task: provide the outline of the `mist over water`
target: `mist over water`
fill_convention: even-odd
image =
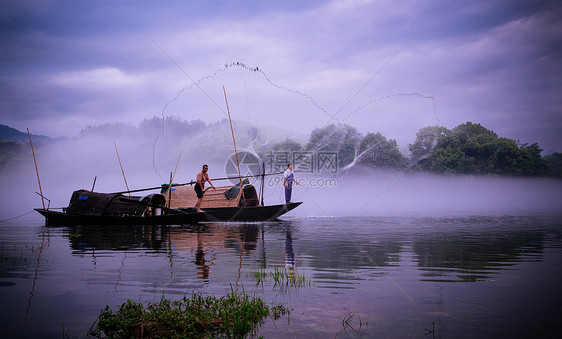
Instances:
[[[302,205],[285,217],[379,216],[384,215],[459,215],[548,213],[562,211],[562,181],[543,178],[522,178],[479,176],[441,176],[432,174],[376,170],[364,171],[352,170],[330,176],[296,172],[296,178],[304,184],[293,188],[293,201],[304,201]],[[88,135],[68,141],[47,145],[37,150],[37,162],[44,196],[51,200],[50,207],[66,207],[73,191],[79,189],[91,189],[95,179],[95,192],[115,192],[127,190],[115,150],[117,146],[129,189],[156,187],[168,182],[172,173],[174,183],[185,183],[194,180],[203,163],[208,164],[211,178],[221,178],[234,175],[228,172],[226,164],[233,152],[229,138],[214,139],[210,136],[188,136],[178,141],[164,134],[155,145],[153,135],[136,138],[117,136],[113,138],[93,135]],[[32,208],[41,207],[41,198],[34,192],[39,192],[33,161],[30,156],[29,162],[2,173],[0,180],[2,195],[8,198],[0,206],[1,219],[11,218],[29,212]],[[268,205],[285,203],[281,175],[265,177],[264,203]],[[215,186],[232,185],[232,180],[214,181]],[[260,190],[260,180],[255,179],[251,182]],[[248,144],[241,135],[241,145]],[[219,135],[226,134],[222,125]],[[239,153],[249,148],[239,147]],[[141,192],[135,195],[145,195]]]
[[[562,182],[558,180],[533,178],[482,177],[472,176],[442,176],[419,173],[398,173],[381,172],[368,175],[345,175],[337,178],[337,187],[301,188],[294,189],[293,194],[296,200],[306,202],[294,213],[316,216],[340,216],[423,215],[474,215],[558,212],[562,210]]]

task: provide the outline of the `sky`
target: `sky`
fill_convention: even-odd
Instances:
[[[210,123],[227,118],[229,110],[233,119],[290,131],[295,138],[306,138],[312,130],[333,123],[351,124],[364,134],[380,132],[403,147],[414,141],[416,132],[424,126],[439,125],[451,128],[468,121],[481,124],[501,136],[527,143],[537,142],[546,152],[562,151],[562,5],[555,1],[377,1],[363,0],[317,1],[88,1],[17,0],[0,3],[0,124],[52,137],[77,135],[86,127],[118,122],[137,125],[145,119],[172,115],[189,121],[198,119]]]

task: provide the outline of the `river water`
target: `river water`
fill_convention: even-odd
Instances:
[[[209,223],[193,226],[141,226],[117,227],[105,226],[45,227],[37,216],[0,222],[0,296],[2,304],[0,320],[0,338],[84,337],[106,304],[115,309],[128,299],[144,302],[157,301],[163,296],[174,300],[195,292],[222,297],[233,289],[257,295],[270,303],[283,303],[292,310],[290,316],[274,321],[267,319],[256,333],[267,338],[334,338],[440,338],[557,337],[562,316],[562,214],[553,212],[493,215],[354,217],[314,217],[287,215],[283,221],[258,223]],[[277,269],[304,277],[305,283],[295,286],[276,285],[271,278],[259,283],[253,275],[257,271],[273,272]]]

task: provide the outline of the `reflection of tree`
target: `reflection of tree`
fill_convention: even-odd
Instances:
[[[413,249],[417,256],[418,266],[424,270],[424,276],[434,280],[439,278],[451,281],[445,278],[453,274],[463,282],[472,282],[487,278],[496,270],[502,266],[521,261],[522,257],[527,254],[540,254],[543,250],[544,235],[538,232],[528,231],[521,231],[507,234],[484,234],[479,236],[471,235],[460,236],[456,235],[427,235],[413,242]]]
[[[314,256],[313,262],[315,266],[323,268],[334,268],[351,270],[364,267],[382,267],[389,266],[399,261],[399,255],[403,245],[396,241],[380,242],[373,244],[366,244],[363,242],[355,242],[343,239],[342,241],[332,241],[326,242],[323,247],[318,249],[320,253],[307,253]]]
[[[358,279],[354,271],[367,268],[395,266],[400,260],[400,254],[402,250],[402,245],[399,241],[389,240],[388,241],[377,239],[377,243],[366,243],[364,239],[355,239],[348,234],[341,234],[340,240],[322,241],[322,246],[317,246],[317,243],[309,244],[305,241],[300,240],[298,250],[299,256],[310,258],[310,266],[314,267],[316,272],[314,278],[318,280],[332,280],[341,282],[348,280],[354,280]]]
[[[384,267],[393,265],[400,260],[399,256],[403,247],[401,241],[386,239],[373,239],[372,242],[366,242],[366,239],[355,237],[352,232],[341,231],[341,236],[330,236],[320,239],[304,238],[295,243],[293,235],[298,234],[298,222],[286,221],[281,221],[267,225],[266,229],[269,234],[275,233],[280,236],[283,234],[286,240],[285,247],[285,253],[298,253],[299,257],[306,257],[308,265],[314,268],[322,271],[329,270],[336,270],[342,272],[350,272],[356,269],[367,267]]]
[[[367,243],[363,240],[354,241],[353,239],[347,239],[342,234],[342,240],[336,241],[325,241],[321,247],[315,246],[307,247],[305,241],[299,251],[311,257],[313,265],[318,268],[329,269],[353,270],[365,267],[383,267],[390,266],[399,261],[399,255],[402,249],[402,245],[397,241],[379,241],[376,243]]]

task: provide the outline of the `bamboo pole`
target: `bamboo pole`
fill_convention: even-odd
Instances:
[[[232,122],[228,104],[226,92],[225,88],[223,85],[223,90],[225,98],[227,109],[230,124],[233,141],[238,172],[240,183],[240,187],[243,201],[245,202],[244,192],[243,190],[242,179],[239,164],[239,160],[238,158],[236,145],[235,138],[233,130]]]
[[[180,152],[177,163],[176,162],[176,166],[173,173],[172,179],[175,178],[175,175],[180,161],[182,153]]]
[[[172,184],[181,158],[181,154],[183,154],[180,152],[176,166],[173,173],[174,174],[170,173],[170,179],[168,191],[168,208],[170,208],[171,204],[171,200]]]
[[[170,179],[168,193],[168,202],[167,207],[170,208],[171,206],[171,197],[172,189],[173,175],[174,174],[170,173]]]
[[[264,200],[263,195],[264,197],[265,183],[265,164],[266,163],[262,162],[262,176],[260,193],[261,197],[261,205],[264,206]]]
[[[42,201],[43,209],[44,211],[45,209],[45,204],[40,180],[36,158],[33,146],[29,129],[27,129],[29,139],[34,161],[36,172],[39,188]]]
[[[130,197],[130,191],[128,185],[123,168],[120,158],[118,150],[116,144],[116,142],[114,142],[114,144],[115,148],[119,163],[122,173],[127,190],[127,194],[128,192]]]
[[[130,190],[118,192],[113,192],[113,194],[117,194],[130,193],[146,191],[160,189],[162,189],[162,186],[158,186],[156,187],[144,188],[140,189]],[[276,172],[274,173],[260,174],[243,176],[242,178],[249,178],[266,176],[282,174],[285,172]],[[211,178],[212,181],[216,181],[229,180],[240,178],[238,177],[224,177],[222,178]],[[192,185],[196,183],[197,182],[192,180],[192,181],[184,183],[175,184],[172,186],[183,186]],[[293,172],[300,172],[297,170]]]

